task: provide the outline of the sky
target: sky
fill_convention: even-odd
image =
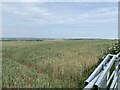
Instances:
[[[98,38],[109,39],[118,38],[118,6],[117,2],[4,2],[2,6],[2,19],[3,26],[2,37],[12,37],[19,38],[17,37],[36,38]]]

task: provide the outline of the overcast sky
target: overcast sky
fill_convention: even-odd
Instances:
[[[3,37],[25,37],[44,38],[117,38],[118,36],[118,5],[116,1],[116,3],[110,2],[103,3],[99,2],[73,2],[35,2],[37,3],[29,2],[5,2],[3,4],[3,30]]]

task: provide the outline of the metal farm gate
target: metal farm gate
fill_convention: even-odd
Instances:
[[[85,82],[85,88],[82,90],[92,90],[90,89],[95,90],[104,90],[102,89],[107,90],[120,90],[120,66],[119,68],[120,64],[120,53],[116,54],[118,55],[108,54],[104,59],[94,71]]]

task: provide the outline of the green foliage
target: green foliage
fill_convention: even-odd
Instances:
[[[116,43],[110,48],[109,48],[108,52],[114,54],[118,54],[120,51],[120,41],[116,41]]]
[[[22,87],[27,88],[83,88],[85,79],[86,79],[95,68],[99,60],[99,56],[103,54],[103,53],[107,48],[112,46],[112,43],[114,43],[114,41],[108,40],[79,40],[73,41],[75,40],[63,41],[64,40],[58,41],[53,40],[49,41],[7,41],[3,41],[2,54],[3,61],[2,62],[2,75],[3,73],[2,81],[3,87],[8,88],[12,87],[13,88],[18,88]]]

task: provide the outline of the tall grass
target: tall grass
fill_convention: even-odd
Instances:
[[[82,88],[84,83],[84,81],[92,71],[94,69],[93,66],[95,66],[98,62],[100,55],[102,55],[106,49],[110,47],[114,41],[110,40],[79,40],[73,41],[75,40],[72,40],[68,41],[3,41],[2,56],[3,60],[2,63],[2,70],[3,78],[2,76],[3,82],[2,83],[3,87],[10,88],[10,87],[15,88],[65,88]]]

